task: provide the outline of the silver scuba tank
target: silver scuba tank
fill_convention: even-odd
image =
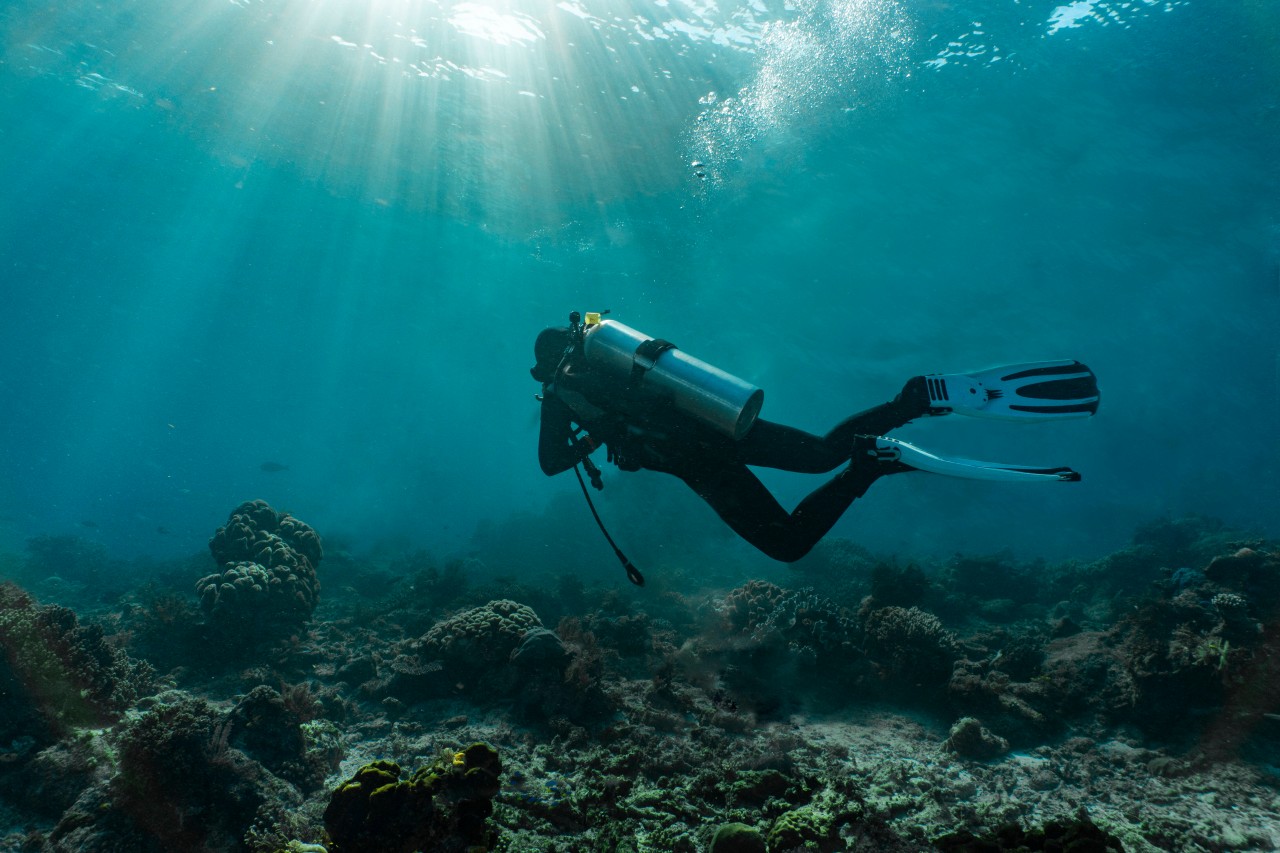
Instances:
[[[671,401],[676,409],[737,440],[746,435],[757,418],[763,402],[763,390],[747,382],[686,354],[668,342],[654,339],[613,319],[591,322],[595,317],[589,314],[583,340],[584,354],[588,362],[605,373],[651,391]]]

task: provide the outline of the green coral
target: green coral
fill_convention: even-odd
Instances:
[[[494,849],[498,833],[486,824],[500,786],[501,762],[496,748],[477,742],[462,751],[443,756],[404,779],[397,763],[380,759],[364,766],[349,780],[334,791],[323,815],[332,853],[412,853],[421,849],[444,853],[480,853]]]
[[[781,851],[826,851],[834,849],[831,845],[833,830],[832,822],[828,816],[810,807],[803,807],[780,815],[768,833],[767,840],[770,853],[781,853]]]
[[[713,838],[708,853],[765,853],[766,849],[765,840],[762,834],[756,829],[745,824],[735,822],[722,825],[717,830]]]

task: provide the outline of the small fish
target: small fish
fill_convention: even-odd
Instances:
[[[170,532],[166,527],[162,526],[158,526],[156,529],[156,533],[162,535],[168,535]]]
[[[79,525],[86,528],[96,528],[99,526],[95,521],[87,519],[79,521]]]
[[[273,473],[289,470],[289,466],[287,465],[272,461],[266,461],[259,466],[261,471]]]

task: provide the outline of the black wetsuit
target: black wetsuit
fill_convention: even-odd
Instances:
[[[743,439],[735,441],[669,406],[586,368],[580,357],[567,360],[544,387],[539,448],[540,465],[547,475],[558,474],[575,466],[602,444],[608,448],[609,459],[623,470],[652,470],[676,475],[704,499],[733,530],[771,558],[791,563],[807,554],[858,497],[881,475],[905,469],[868,458],[854,458],[848,468],[803,499],[792,513],[787,512],[747,466],[757,466],[804,473],[825,473],[851,460],[858,436],[880,436],[928,412],[928,403],[922,380],[912,380],[897,399],[845,419],[823,437],[758,418]]]

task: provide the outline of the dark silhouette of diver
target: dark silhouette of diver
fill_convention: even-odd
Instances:
[[[679,476],[738,534],[769,557],[788,563],[802,558],[823,538],[854,501],[883,475],[919,470],[977,479],[1064,481],[1080,479],[1072,469],[986,463],[941,457],[884,435],[917,418],[957,413],[1017,420],[1089,416],[1096,411],[1099,399],[1095,376],[1079,362],[1065,361],[1018,365],[972,374],[913,376],[893,400],[851,416],[821,436],[757,417],[763,392],[745,382],[684,354],[668,342],[650,338],[617,322],[589,313],[585,325],[574,311],[568,327],[547,328],[537,336],[532,377],[542,383],[539,459],[544,474],[554,475],[583,464],[598,490],[601,477],[589,457],[599,446],[606,446],[609,461],[623,471],[650,470]],[[787,512],[748,467],[755,466],[805,473],[826,473],[847,462],[847,467]]]

